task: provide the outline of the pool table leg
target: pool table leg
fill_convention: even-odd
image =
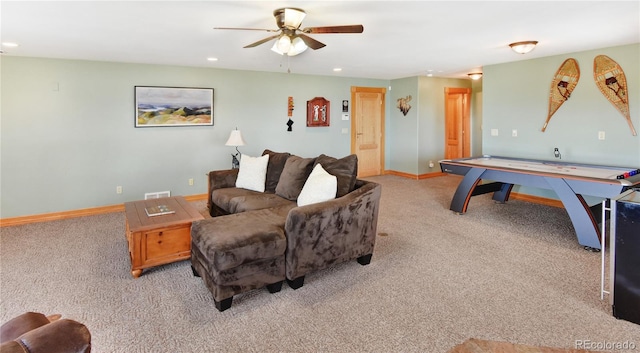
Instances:
[[[502,184],[499,191],[494,192],[492,199],[497,202],[504,203],[508,200],[512,189],[514,185],[506,183],[502,183]]]
[[[561,200],[568,213],[574,227],[578,240],[579,244],[583,245],[585,249],[598,251],[601,249],[600,240],[601,236],[597,222],[584,198],[580,194],[576,194],[566,182],[564,179],[545,177],[546,182],[549,184]]]
[[[450,206],[450,210],[462,214],[466,212],[469,201],[475,188],[480,181],[482,174],[487,170],[482,168],[471,168],[465,175],[463,179],[458,186],[455,192]]]

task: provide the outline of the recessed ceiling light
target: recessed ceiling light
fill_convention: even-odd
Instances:
[[[334,72],[338,72],[342,71],[342,68],[334,68],[333,70]]]
[[[4,42],[3,41],[2,46],[9,47],[18,47],[18,44],[17,43],[9,42]]]
[[[208,61],[212,61],[213,62],[218,61],[218,58],[212,57],[207,58]]]

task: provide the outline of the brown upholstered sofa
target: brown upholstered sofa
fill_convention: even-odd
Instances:
[[[5,353],[22,353],[26,352],[35,353],[89,353],[91,350],[91,334],[85,325],[76,321],[67,319],[52,319],[41,313],[27,312],[12,319],[3,324],[0,328],[0,352]]]
[[[242,161],[239,169],[213,171],[209,173],[208,207],[212,218],[196,222],[192,226],[192,265],[195,275],[201,275],[214,296],[217,308],[222,311],[230,306],[233,295],[249,290],[266,286],[272,293],[279,291],[284,278],[294,290],[303,286],[306,274],[338,263],[355,259],[363,266],[370,263],[375,245],[381,186],[374,182],[357,179],[357,156],[352,155],[339,159],[323,155],[313,158],[304,158],[286,153],[281,153],[265,150],[262,156],[269,155],[263,192],[235,186],[244,166]],[[328,200],[300,206],[299,202],[307,182],[318,164],[337,180],[335,195]]]

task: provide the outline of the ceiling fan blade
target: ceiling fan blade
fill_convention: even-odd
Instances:
[[[214,27],[214,29],[231,30],[250,30],[259,31],[276,32],[281,31],[278,29],[268,29],[250,28],[244,28],[226,27]]]
[[[244,48],[250,48],[255,47],[259,45],[263,44],[271,40],[279,37],[280,36],[279,34],[277,35],[271,36],[243,47]]]
[[[310,37],[303,34],[298,34],[298,35],[304,42],[308,47],[314,50],[316,50],[325,47],[326,45]]]
[[[344,25],[342,26],[333,26],[313,27],[309,27],[302,30],[305,33],[319,34],[324,33],[362,33],[364,29],[363,25]]]

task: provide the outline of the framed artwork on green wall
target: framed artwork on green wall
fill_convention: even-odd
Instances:
[[[213,98],[214,88],[157,87],[159,86],[135,86],[135,127],[161,127],[184,126],[213,126],[214,121],[213,108]]]

